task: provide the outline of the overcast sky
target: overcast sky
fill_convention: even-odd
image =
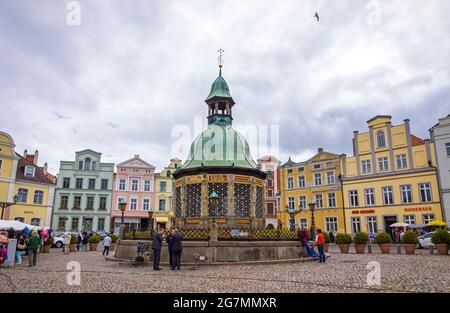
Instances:
[[[367,131],[366,121],[377,114],[392,114],[394,126],[410,118],[413,133],[427,139],[429,128],[450,111],[450,0],[348,1],[290,1],[236,0],[129,1],[95,0],[81,1],[81,25],[71,27],[67,22],[67,1],[59,0],[26,1],[1,0],[0,7],[0,129],[12,135],[18,152],[39,150],[40,165],[47,160],[50,170],[57,174],[60,160],[74,160],[75,152],[89,148],[102,153],[102,161],[119,163],[137,154],[160,170],[174,156],[186,159],[187,151],[182,155],[172,155],[172,146],[178,139],[172,136],[172,128],[182,126],[194,130],[194,118],[206,120],[207,108],[204,101],[217,74],[217,48],[225,49],[223,73],[236,103],[233,114],[237,128],[253,125],[279,126],[279,158],[284,163],[290,155],[296,161],[303,161],[321,147],[330,152],[352,154],[352,130]],[[253,159],[261,157],[264,152],[252,145]],[[321,15],[318,23],[313,16],[316,11]]]

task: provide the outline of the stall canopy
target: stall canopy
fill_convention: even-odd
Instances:
[[[390,227],[395,227],[393,228],[398,227],[409,227],[410,225],[410,224],[399,222],[397,223],[391,224]]]
[[[432,227],[442,227],[447,226],[449,225],[445,222],[441,221],[434,220],[436,221],[432,221],[427,224],[427,226]]]
[[[10,221],[12,220],[0,220],[0,229],[4,230],[8,230],[11,228],[12,228],[16,231],[21,231],[26,227],[31,230],[32,229],[41,229],[42,227],[28,224],[16,220]],[[44,228],[48,229],[48,227],[44,227]]]

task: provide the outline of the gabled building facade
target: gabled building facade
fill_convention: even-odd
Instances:
[[[17,166],[19,158],[16,154],[14,150],[15,144],[12,137],[8,134],[4,132],[0,131],[0,208],[1,212],[0,215],[0,219],[6,219],[6,216],[9,215],[10,207],[13,202],[14,195],[14,191],[15,179],[17,170]]]
[[[123,202],[127,203],[124,215],[124,222],[126,226],[126,230],[132,230],[147,229],[151,226],[150,224],[148,212],[155,210],[155,167],[142,159],[137,154],[132,158],[116,165],[117,172],[114,176],[112,210],[112,224],[116,233],[118,233],[120,229],[122,212],[120,210],[119,203]]]
[[[61,161],[57,182],[52,228],[59,231],[70,231],[77,232],[82,230],[99,232],[111,230],[110,220],[111,212],[114,163],[101,163],[101,154],[92,150],[87,149],[76,153],[74,161]]]
[[[278,168],[280,165],[280,161],[276,157],[268,155],[270,156],[265,156],[257,160],[259,169],[267,174],[267,176],[264,182],[266,214],[265,219],[265,227],[277,229],[278,227],[277,205],[278,181]]]

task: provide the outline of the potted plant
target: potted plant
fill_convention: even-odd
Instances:
[[[350,244],[352,243],[352,237],[348,234],[346,234],[338,233],[335,238],[335,243],[339,246],[341,253],[348,253]]]
[[[329,245],[330,241],[330,237],[328,232],[323,232],[324,240],[324,252],[328,252]]]
[[[402,242],[404,246],[406,254],[414,254],[417,243],[419,242],[418,237],[418,235],[413,231],[409,230],[405,232],[402,239]]]
[[[54,238],[51,236],[50,236],[45,240],[43,250],[44,253],[49,253],[50,251],[51,246],[54,244]]]
[[[115,234],[111,234],[110,236],[111,240],[110,251],[114,251],[116,247],[118,238],[119,237]]]
[[[391,236],[388,233],[384,232],[378,232],[374,240],[376,244],[378,244],[383,255],[384,254],[389,254],[392,240]]]
[[[77,252],[78,235],[76,234],[69,234],[71,235],[70,240],[69,251],[72,252]]]
[[[437,250],[440,255],[448,255],[450,238],[450,235],[447,230],[443,229],[437,229],[433,234],[431,238],[431,241],[435,246]]]
[[[369,241],[369,238],[367,233],[363,232],[359,232],[355,234],[354,242],[355,244],[356,253],[361,254],[363,254],[366,246]]]
[[[99,243],[100,241],[100,237],[97,235],[91,235],[88,240],[90,247],[90,251],[96,251]]]

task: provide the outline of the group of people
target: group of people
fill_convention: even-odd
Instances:
[[[152,247],[154,258],[153,270],[161,270],[160,263],[162,245],[164,238],[168,245],[169,261],[171,270],[180,270],[181,262],[183,234],[176,228],[172,228],[169,235],[165,238],[163,229],[159,229],[154,235],[152,245]]]
[[[21,231],[15,231],[13,228],[9,229],[7,233],[3,231],[0,235],[0,265],[4,263],[8,258],[8,251],[9,239],[17,239],[16,246],[15,258],[14,263],[18,265],[22,264],[24,257],[28,257],[29,267],[36,266],[37,262],[37,256],[40,251],[43,247],[45,242],[51,235],[51,228],[47,231],[44,227],[40,230],[34,229],[31,230],[26,227]]]
[[[302,248],[302,254],[307,254],[303,256],[314,257],[319,257],[319,263],[325,263],[326,258],[325,256],[324,249],[325,239],[321,229],[317,229],[317,234],[315,239],[317,244],[318,254],[311,245],[309,241],[309,234],[307,230],[303,229],[298,231],[299,240],[300,240]]]

